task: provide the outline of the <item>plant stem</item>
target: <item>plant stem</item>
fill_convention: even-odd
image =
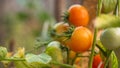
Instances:
[[[52,64],[61,66],[65,68],[73,68],[73,66],[66,64],[55,62],[51,62]]]
[[[119,4],[120,0],[117,0],[117,12],[118,12],[117,16],[119,16],[119,10],[120,6],[119,8],[120,4],[120,2]]]
[[[78,56],[76,57],[80,57],[85,58],[90,56]]]
[[[78,52],[76,55],[72,60],[71,65],[73,65],[77,57],[78,57]]]
[[[93,59],[95,46],[96,44],[97,31],[97,28],[95,28],[94,31],[94,35],[92,47],[90,58],[89,63],[88,67],[89,65],[89,68],[92,68]],[[97,16],[99,16],[101,12],[102,6],[102,1],[104,0],[98,0],[97,11]]]
[[[0,60],[1,61],[25,61],[25,59],[23,58],[7,58]],[[73,68],[73,66],[66,64],[55,62],[50,62],[53,64],[62,66],[68,68]]]
[[[1,61],[25,61],[25,59],[23,58],[7,58],[0,60]],[[53,64],[58,65],[69,68],[73,68],[73,66],[66,64],[64,64],[56,62],[50,62]]]
[[[70,49],[66,48],[67,56],[67,64],[69,64],[69,50]]]
[[[104,67],[105,68],[107,67],[109,60],[109,58],[112,52],[112,50],[110,50],[107,55]]]
[[[98,17],[101,13],[102,5],[103,0],[98,0],[97,11],[97,15]]]
[[[106,51],[102,48],[104,47],[102,47],[98,44],[96,44],[96,45],[100,51],[101,51],[104,56],[106,56]]]
[[[25,59],[23,58],[5,58],[1,60],[0,61],[25,61]]]
[[[113,14],[116,15],[117,15],[117,10],[116,12],[117,8],[117,4],[116,3],[115,8]]]
[[[92,64],[93,60],[94,52],[96,42],[97,30],[95,27],[94,36],[92,47],[90,58],[89,63],[89,68],[92,68]]]
[[[119,3],[120,1],[118,0],[117,1],[113,14],[115,14],[113,15],[119,16]]]

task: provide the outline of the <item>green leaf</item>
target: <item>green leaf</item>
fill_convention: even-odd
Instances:
[[[36,62],[42,64],[47,64],[51,61],[51,57],[48,55],[44,53],[43,53],[39,55],[29,54],[26,55],[26,58],[25,58],[28,63],[32,63]]]
[[[33,68],[33,67],[29,65],[26,61],[14,61],[15,67],[18,68]]]
[[[120,27],[120,18],[114,15],[101,14],[101,15],[97,17],[94,21],[95,26],[94,24],[94,26],[99,29],[103,29],[113,27]]]
[[[41,64],[37,62],[29,63],[25,61],[14,61],[15,65],[16,68],[50,68],[50,65],[46,64]]]
[[[25,57],[26,61],[14,61],[15,65],[16,68],[50,68],[50,65],[48,64],[51,60],[51,57],[44,53],[43,53],[39,55],[29,54],[28,53]]]
[[[113,51],[110,57],[109,68],[118,68],[118,61],[116,56],[114,52]]]
[[[114,51],[119,61],[120,59],[120,47],[114,50]]]
[[[4,59],[7,54],[7,49],[4,47],[0,47],[0,59]]]

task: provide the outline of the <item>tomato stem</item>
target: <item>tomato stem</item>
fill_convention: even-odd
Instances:
[[[104,47],[102,47],[98,44],[96,44],[97,48],[101,51],[104,56],[106,56],[106,51],[102,48]]]
[[[113,14],[117,16],[119,16],[119,0],[117,0],[116,7],[115,5],[114,13]]]
[[[1,59],[0,61],[25,61],[25,58],[3,58],[5,59]],[[69,68],[73,68],[73,66],[66,64],[55,62],[50,62],[53,64],[58,65]]]
[[[97,11],[97,15],[98,17],[101,13],[102,5],[103,0],[98,0]]]
[[[118,6],[118,17],[119,15],[119,10],[120,6],[119,8],[120,4],[120,0],[117,0]]]
[[[92,48],[89,61],[88,67],[91,68],[92,68],[93,59],[95,46],[96,44],[97,31],[99,29],[95,28],[94,31],[94,36],[93,41]],[[98,17],[101,13],[102,5],[102,1],[104,0],[98,0],[97,11],[97,15]]]
[[[104,68],[106,68],[108,64],[110,55],[111,55],[112,51],[113,50],[110,50],[107,55],[105,62]]]
[[[85,58],[90,56],[76,56],[78,57],[82,57]]]
[[[66,64],[55,62],[51,62],[52,64],[61,66],[67,68],[73,68],[73,66]]]
[[[71,65],[73,65],[75,61],[78,56],[79,53],[77,53],[75,57],[73,59]]]
[[[25,59],[23,58],[3,58],[5,59],[1,59],[0,61],[25,61]]]
[[[92,68],[92,64],[93,60],[94,52],[96,42],[97,30],[95,27],[94,35],[93,44],[92,43],[92,48],[89,61],[89,68]]]
[[[69,64],[69,50],[70,49],[66,48],[67,56],[67,64]]]

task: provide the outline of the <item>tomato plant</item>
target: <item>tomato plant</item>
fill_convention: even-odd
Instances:
[[[120,41],[119,43],[120,37],[120,19],[118,16],[105,14],[100,14],[101,12],[102,7],[102,3],[107,1],[108,0],[102,2],[102,0],[98,0],[98,5],[97,16],[94,21],[94,33],[93,33],[85,26],[88,26],[89,20],[89,15],[87,10],[84,6],[76,4],[69,7],[68,12],[68,16],[66,17],[68,20],[65,24],[64,22],[66,21],[60,22],[55,24],[51,30],[50,28],[50,39],[47,40],[47,42],[45,39],[45,43],[40,41],[38,41],[39,45],[37,46],[35,46],[34,50],[38,50],[38,48],[42,49],[43,50],[39,50],[40,54],[34,54],[27,52],[26,53],[24,48],[19,48],[19,50],[13,54],[9,53],[5,47],[0,47],[0,61],[2,61],[4,65],[11,63],[8,61],[12,61],[15,63],[15,67],[18,68],[81,68],[81,59],[86,58],[89,60],[88,65],[89,68],[104,68],[108,67],[113,68],[118,68],[118,61],[116,57],[117,56],[119,60],[120,46]],[[118,11],[117,9],[113,10],[115,5],[108,11],[104,10],[107,12],[112,11]],[[97,34],[97,31],[99,31],[99,29],[102,29],[102,34],[100,33]],[[108,9],[109,4],[105,5],[104,4],[104,8],[106,6],[107,7],[103,9]],[[118,8],[118,3],[116,5]],[[85,54],[84,56],[84,53],[87,53],[87,55]],[[51,41],[48,42],[48,40],[49,40]],[[98,43],[99,40],[99,45]],[[65,45],[67,46],[62,46]],[[97,36],[97,40],[96,38]],[[109,66],[108,64],[109,62]]]
[[[76,4],[76,5],[69,6],[71,7],[68,9],[69,16],[68,14],[68,20],[72,25],[77,26],[87,26],[89,21],[89,15],[87,9],[81,5]]]
[[[70,49],[76,52],[81,52],[79,53],[84,52],[88,50],[89,50],[89,49],[91,46],[92,42],[92,38],[93,36],[91,32],[88,28],[80,26],[81,27],[76,27],[72,34],[71,39]]]

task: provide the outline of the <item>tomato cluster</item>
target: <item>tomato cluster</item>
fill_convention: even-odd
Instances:
[[[68,9],[69,16],[68,19],[69,23],[75,26],[75,29],[74,29],[70,39],[71,41],[69,46],[71,50],[75,51],[76,52],[81,53],[86,51],[89,50],[90,46],[91,48],[92,40],[92,36],[93,38],[91,31],[86,27],[84,26],[87,26],[89,21],[89,15],[87,10],[84,6],[76,4],[76,5],[69,6],[71,7]]]
[[[78,53],[82,53],[90,49],[92,43],[93,35],[91,31],[90,32],[89,28],[85,27],[88,25],[89,21],[89,15],[87,10],[84,6],[76,4],[76,5],[69,6],[71,7],[68,9],[68,14],[69,14],[67,18],[69,19],[67,19],[70,25],[69,25],[66,23],[61,22],[56,24],[54,29],[55,33],[55,35],[59,35],[59,37],[55,36],[57,37],[54,36],[54,39],[59,41],[64,45],[68,47],[72,50]],[[70,29],[73,24],[74,28],[75,29],[70,30]]]
[[[70,7],[67,12],[68,13],[67,18],[64,19],[67,19],[68,22],[67,23],[65,22],[60,22],[55,24],[52,30],[51,35],[55,41],[56,40],[58,41],[64,46],[62,47],[66,47],[70,52],[69,57],[70,59],[74,59],[75,58],[77,53],[83,53],[88,51],[91,47],[93,40],[93,34],[89,28],[87,27],[89,22],[89,15],[87,10],[84,6],[76,4],[71,6]],[[78,61],[79,58],[77,58],[75,62],[76,63],[77,63],[81,60]],[[78,65],[75,66],[79,67]]]
[[[120,26],[118,23],[120,20],[118,17],[114,16],[106,15],[102,14],[95,19],[94,22],[95,22],[94,24],[95,30],[96,28],[94,35],[94,40],[93,38],[93,34],[91,30],[87,27],[89,22],[89,14],[87,10],[84,6],[77,4],[70,6],[68,10],[67,11],[68,14],[64,16],[64,19],[65,21],[57,23],[53,29],[51,33],[51,35],[55,41],[56,40],[58,41],[63,45],[61,46],[67,48],[68,54],[67,52],[67,56],[70,56],[66,58],[69,58],[71,63],[68,62],[70,61],[65,61],[69,64],[73,64],[75,63],[76,68],[78,68],[80,67],[78,62],[80,61],[81,58],[78,58],[78,54],[79,55],[90,51],[91,53],[90,58],[89,59],[92,64],[91,67],[94,68],[103,68],[103,67],[107,66],[107,62],[105,62],[105,66],[104,65],[104,61],[108,61],[109,56],[111,57],[110,53],[111,55],[112,51],[110,50],[115,50],[115,49],[120,47],[120,41],[119,43],[120,33],[120,28],[111,28],[107,29],[105,28],[112,27],[116,27]],[[98,36],[96,29],[97,31],[97,29],[101,29],[101,27],[104,31],[100,33],[99,34]],[[102,59],[101,57],[101,53],[105,58],[106,59]],[[98,52],[95,51],[95,47],[97,48]],[[93,58],[93,64],[91,61],[91,60]],[[97,39],[96,41],[96,35],[97,37]],[[98,45],[98,41],[100,41],[99,43]],[[76,60],[78,59],[79,59],[79,61]],[[111,17],[111,19],[108,18]],[[97,41],[97,43],[95,42]],[[93,43],[93,47],[92,45]],[[77,57],[77,59],[75,58]]]

